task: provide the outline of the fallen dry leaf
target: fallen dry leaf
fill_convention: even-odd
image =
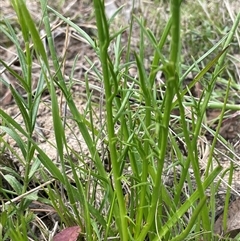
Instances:
[[[227,219],[227,225],[226,232],[224,232],[223,227],[223,213],[219,216],[214,225],[214,233],[218,234],[222,236],[226,236],[226,235],[232,238],[239,234],[240,230],[240,198],[239,198],[233,202],[229,205]]]
[[[81,232],[81,230],[79,226],[73,226],[68,228],[67,228],[61,231],[61,232],[57,234],[53,237],[53,241],[76,241],[78,237],[80,232]]]
[[[10,104],[12,100],[12,95],[10,89],[8,89],[1,100],[0,101],[2,103],[0,103],[2,106],[6,106]]]
[[[234,123],[238,118],[239,120],[240,115],[240,111],[236,111],[236,112],[232,114],[226,119],[222,122],[222,127],[220,129],[220,133],[226,140],[231,139],[235,136],[237,130],[235,129],[239,126],[234,125]]]

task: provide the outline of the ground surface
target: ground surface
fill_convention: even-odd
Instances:
[[[62,68],[67,82],[73,70],[73,95],[78,109],[84,114],[87,105],[86,96],[85,78],[84,74],[88,71],[88,77],[91,84],[90,88],[93,92],[92,100],[96,103],[94,108],[95,112],[94,118],[97,125],[103,125],[102,113],[99,109],[98,104],[102,97],[102,83],[98,83],[96,74],[90,70],[90,65],[86,60],[86,55],[97,66],[101,66],[94,52],[83,39],[76,35],[72,29],[63,24],[58,25],[61,21],[52,15],[52,27],[57,26],[53,32],[54,40],[60,58],[66,54],[66,59]],[[230,113],[229,117],[225,119],[220,132],[223,137],[231,143],[232,150],[228,150],[219,144],[217,149],[215,158],[225,167],[229,166],[230,160],[234,160],[236,167],[234,177],[234,183],[233,188],[240,193],[240,173],[239,169],[240,153],[240,140],[239,136],[240,130],[240,113],[235,111]],[[90,35],[95,38],[96,30],[91,2],[85,1],[77,1],[67,0],[64,4],[54,1],[49,1],[50,5],[66,16],[69,17]],[[57,157],[56,150],[51,145],[55,145],[55,141],[51,119],[51,110],[50,99],[47,92],[42,100],[39,110],[36,126],[35,137],[41,147],[52,160],[56,161]],[[62,115],[66,117],[66,135],[68,143],[74,151],[80,153],[85,153],[87,158],[88,152],[87,148],[79,131],[74,125],[65,107],[64,101],[59,93],[59,103],[61,103]],[[4,109],[8,114],[16,117],[15,120],[22,124],[22,119],[18,115],[19,111],[12,98],[9,90],[0,81],[0,108]],[[12,62],[12,66],[15,70],[20,72],[18,59],[14,48],[6,38],[0,38],[0,53],[1,59],[8,63]],[[6,17],[17,29],[16,18],[10,6],[9,1],[1,1],[0,6],[1,17]],[[211,135],[199,139],[200,146],[202,146],[202,158],[201,158],[203,169],[208,155],[208,147],[212,140]],[[21,89],[15,79],[0,65],[0,72],[1,78],[10,83],[24,95],[25,94]],[[33,17],[38,22],[42,19],[39,11],[39,5],[34,1],[27,1]],[[35,63],[33,71],[33,82],[36,84],[40,67]],[[210,119],[217,116],[220,110],[210,110],[208,117]],[[14,142],[10,137],[7,141],[11,147],[16,146]],[[147,67],[150,57],[150,53],[146,60],[146,67]],[[74,69],[73,68],[76,55],[78,55]],[[66,36],[69,36],[69,41],[65,43]],[[164,14],[170,12],[167,8]],[[129,15],[124,15],[126,20]],[[124,45],[124,35],[123,40]]]

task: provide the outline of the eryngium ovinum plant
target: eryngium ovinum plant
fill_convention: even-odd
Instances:
[[[22,74],[16,73],[10,66],[1,60],[1,64],[13,75],[27,94],[24,98],[10,84],[4,83],[9,87],[24,123],[20,124],[1,108],[2,123],[1,127],[2,133],[10,135],[16,142],[23,157],[17,156],[24,167],[24,175],[17,178],[7,179],[12,185],[16,195],[20,197],[17,202],[8,197],[2,205],[2,236],[6,241],[8,236],[13,240],[26,240],[34,217],[29,211],[31,200],[40,200],[53,206],[60,218],[59,229],[67,226],[80,225],[82,237],[86,240],[169,240],[213,240],[214,236],[213,230],[215,214],[214,197],[207,197],[206,190],[216,193],[215,180],[222,168],[212,166],[213,153],[219,128],[217,128],[204,173],[200,171],[198,143],[210,98],[217,80],[222,71],[227,50],[239,22],[239,15],[228,35],[218,42],[204,55],[185,71],[182,70],[181,55],[180,19],[181,0],[170,0],[170,17],[159,40],[145,25],[142,19],[133,16],[129,25],[127,46],[122,46],[122,34],[126,29],[120,29],[113,33],[109,30],[113,19],[118,13],[110,19],[106,18],[103,0],[93,0],[97,32],[97,36],[94,40],[76,24],[47,5],[47,0],[41,0],[42,19],[49,50],[49,54],[44,45],[39,32],[23,0],[11,1],[17,16],[24,44],[24,50],[9,22],[5,22],[9,29],[4,31],[16,47]],[[57,57],[49,16],[50,11],[71,27],[93,48],[101,63],[101,68],[95,67],[93,62],[88,60],[100,83],[102,83],[104,100],[98,106],[104,113],[104,125],[100,127],[93,122],[92,116],[95,111],[91,103],[87,73],[85,77],[88,96],[87,115],[77,108],[71,91],[61,70],[62,60]],[[36,125],[37,115],[43,92],[47,89],[51,101],[52,121],[55,137],[55,146],[58,158],[58,165],[49,157],[47,152],[40,148],[33,136]],[[87,153],[74,153],[80,161],[76,164],[71,157],[72,150],[68,145],[63,120],[60,114],[60,106],[56,91],[60,91],[67,104],[70,113],[81,134],[88,149],[91,165],[80,165],[82,156]],[[187,109],[185,99],[190,89],[204,77],[206,73],[211,73],[199,99],[193,98]],[[215,56],[192,80],[188,86],[183,87],[183,81],[191,70],[215,50]],[[41,68],[37,88],[33,90],[31,75],[33,60],[36,57]],[[140,30],[138,51],[132,51],[131,46],[132,23],[137,23]],[[144,52],[146,40],[151,45],[153,58],[149,69],[144,68]],[[108,154],[109,168],[105,169],[105,164],[98,148],[100,140]],[[41,176],[34,193],[28,188],[36,173]],[[164,82],[160,88],[156,84],[156,73],[163,71]],[[128,73],[132,65],[137,66],[137,77],[133,78]],[[170,38],[170,53],[163,55],[162,50]],[[6,149],[15,154],[14,148],[8,146],[2,134],[1,141]],[[226,97],[222,106],[221,121],[226,107],[229,87],[226,91]],[[170,127],[173,117],[177,127],[177,133]],[[190,109],[192,118],[186,118],[186,113]],[[44,198],[39,194],[38,190],[44,190],[45,194]],[[12,216],[8,219],[4,218],[12,210]],[[134,61],[129,59],[134,53]],[[161,87],[161,97],[157,93]]]

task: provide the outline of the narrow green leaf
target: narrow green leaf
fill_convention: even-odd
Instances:
[[[34,128],[38,112],[39,107],[41,100],[41,96],[43,92],[45,89],[45,80],[44,76],[45,76],[41,71],[41,73],[37,82],[38,83],[37,86],[36,91],[33,98],[32,113],[31,120],[32,118],[32,128]],[[42,68],[43,70],[43,67]]]
[[[51,11],[57,16],[61,19],[66,23],[75,29],[94,49],[96,49],[96,45],[95,43],[89,35],[77,25],[67,18],[66,18],[62,15],[52,8],[48,6],[47,8]]]
[[[14,176],[7,174],[3,176],[4,178],[11,186],[18,195],[22,194],[22,184],[20,184],[20,183]]]
[[[139,79],[141,88],[145,97],[145,100],[148,101],[149,101],[149,87],[147,82],[147,78],[146,74],[144,70],[143,64],[141,60],[137,54],[135,52],[135,56],[137,64],[139,75]]]
[[[40,160],[38,158],[34,158],[36,159],[32,162],[28,177],[30,179],[31,179],[39,168],[41,164]]]
[[[42,41],[40,37],[39,32],[36,28],[35,24],[28,10],[24,1],[22,0],[18,0],[16,6],[17,4],[18,10],[18,15],[20,22],[20,23],[25,34],[24,33],[25,39],[26,42],[28,39],[26,36],[28,35],[27,31],[29,31],[31,35],[33,41],[34,47],[38,53],[39,54],[40,54],[46,66],[48,66],[48,60]]]
[[[22,86],[27,92],[31,92],[30,91],[29,87],[23,78],[19,75],[10,67],[3,61],[0,59],[0,62],[9,72],[10,73],[18,80],[19,80],[22,85]],[[9,86],[10,86],[9,83],[5,83]]]
[[[63,137],[64,133],[62,124],[61,119],[59,114],[59,110],[57,98],[55,89],[54,84],[52,81],[50,84],[51,87],[50,91],[52,107],[52,112],[53,124],[55,136],[57,147],[58,153],[60,158],[63,159],[63,148],[64,150],[63,141]]]
[[[21,0],[11,0],[12,6],[13,4],[14,9],[17,14],[18,20],[21,27],[22,34],[25,42],[29,42],[29,35],[28,28],[25,21],[24,20],[23,14],[21,10],[24,4],[25,3]]]
[[[205,75],[217,62],[222,55],[226,52],[229,47],[228,45],[227,47],[222,50],[217,56],[204,67],[191,82],[187,87],[181,94],[182,98],[187,92],[189,88],[190,89]],[[173,104],[173,106],[175,106],[177,102],[176,100]]]
[[[172,218],[168,220],[164,226],[163,225],[159,231],[159,236],[153,240],[155,241],[160,240],[157,238],[163,238],[166,234],[178,221],[182,216],[192,205],[199,197],[200,193],[199,194],[199,190],[196,190],[191,196],[188,200],[186,200],[180,208],[176,211],[175,215],[171,217]],[[213,171],[207,178],[204,182],[203,185],[204,190],[210,185],[221,171],[222,169],[222,167],[218,166],[218,167],[213,170]]]
[[[10,89],[13,96],[20,111],[24,121],[25,126],[28,131],[32,129],[30,128],[28,127],[31,127],[31,124],[28,113],[26,110],[27,108],[24,100],[14,88],[10,85]]]
[[[26,157],[26,146],[22,139],[17,133],[14,128],[7,127],[3,126],[0,125],[0,129],[1,129],[12,137],[16,142],[22,153],[23,157]],[[16,127],[17,130],[20,125],[18,123],[14,123],[16,124],[12,127]],[[9,121],[9,118],[8,119]]]
[[[188,224],[186,229],[179,235],[176,237],[170,240],[173,241],[180,241],[185,240],[191,231],[192,228],[195,223],[197,218],[206,201],[207,197],[205,196],[200,202],[197,207],[194,211],[190,220]]]
[[[64,184],[65,183],[63,175],[59,169],[47,155],[37,146],[36,145],[36,149],[39,153],[38,158],[41,162],[47,169],[51,174],[52,176],[60,181]]]

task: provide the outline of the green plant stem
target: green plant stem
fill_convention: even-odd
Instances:
[[[230,80],[229,80],[223,105],[219,118],[218,125],[216,129],[216,131],[213,139],[211,148],[208,159],[208,163],[206,169],[206,176],[208,175],[210,167],[211,167],[212,163],[212,159],[213,157],[216,144],[217,144],[218,138],[222,124],[223,118],[224,120],[224,115],[226,110],[226,106],[229,95],[230,87]]]
[[[26,81],[30,91],[28,91],[27,96],[27,102],[28,100],[27,107],[29,119],[29,123],[26,123],[26,127],[28,132],[31,137],[34,129],[34,126],[32,122],[32,87],[31,74],[32,70],[31,67],[32,63],[31,59],[31,55],[29,46],[29,42],[27,41],[25,44],[26,52],[27,72],[27,77]],[[25,193],[27,189],[28,185],[28,177],[30,169],[30,165],[32,157],[32,150],[31,152],[32,146],[30,140],[28,140],[27,143],[27,147],[25,173],[24,180],[23,193]]]
[[[222,109],[225,105],[225,110],[230,110],[239,111],[240,109],[240,105],[236,104],[228,104],[224,105],[226,104],[219,102],[215,101],[217,102],[209,102],[207,106],[208,109],[217,109],[222,110]],[[194,103],[188,102],[183,102],[184,106],[186,107],[190,106],[188,107],[193,107],[194,105]],[[199,103],[200,105],[203,103]]]
[[[232,40],[237,29],[238,26],[239,28],[240,16],[240,12],[239,12],[233,25],[230,31],[226,41],[223,47],[224,49],[227,48],[232,41]],[[225,59],[227,52],[224,52],[226,53],[222,53],[224,54],[219,58],[218,65],[215,69],[214,71],[214,75],[216,75],[222,67],[223,65],[223,63]]]
[[[116,219],[120,234],[121,240],[126,241],[128,240],[128,231],[126,213],[126,208],[122,188],[121,184],[120,169],[120,163],[117,162],[118,158],[116,146],[116,136],[114,130],[114,122],[112,108],[112,104],[114,96],[112,93],[112,85],[111,78],[114,78],[113,73],[109,74],[110,72],[108,58],[108,47],[110,42],[108,26],[105,15],[104,10],[104,4],[102,1],[94,0],[94,6],[95,10],[98,33],[99,45],[100,51],[99,51],[102,68],[104,84],[105,93],[106,99],[107,129],[109,144],[109,148],[112,165],[113,176],[117,199],[117,203],[119,208],[119,212],[115,205],[114,211]],[[115,84],[115,92],[117,87]],[[119,218],[120,220],[120,226],[119,223]]]
[[[182,205],[174,214],[163,226],[159,227],[158,235],[157,237],[153,239],[153,241],[164,240],[163,237],[167,236],[166,235],[172,227],[174,227],[178,221],[186,212],[192,205],[195,202],[200,198],[200,195],[199,190],[196,190],[191,196],[190,198],[185,201]],[[203,183],[203,188],[206,189],[210,186],[219,173],[222,171],[222,167],[218,166],[213,171],[207,178]]]
[[[44,17],[43,19],[48,39],[49,48],[53,61],[54,67],[58,81],[57,83],[61,89],[66,99],[68,106],[70,109],[74,119],[78,125],[79,130],[80,130],[85,141],[88,147],[97,169],[102,179],[102,184],[105,190],[109,190],[109,198],[112,202],[114,196],[113,191],[111,187],[110,181],[102,164],[102,160],[100,158],[96,149],[96,146],[90,135],[88,130],[86,124],[84,117],[80,114],[75,104],[73,99],[70,94],[66,85],[62,74],[59,70],[60,68],[58,60],[54,46],[54,44],[51,32],[49,19],[45,10],[47,9],[46,0],[41,0],[42,8],[44,13]],[[85,200],[81,204],[84,214],[85,225],[86,231],[86,236],[88,240],[92,240],[92,231],[91,226],[92,224],[90,220],[90,216],[89,212],[93,211],[87,207],[86,198],[82,189],[81,184],[77,184],[79,191],[78,199]],[[78,219],[78,223],[81,227],[81,221],[79,218],[78,212],[76,209],[76,205],[72,202],[75,202],[70,185],[67,186],[68,195],[71,195],[71,203],[75,213]],[[76,26],[74,26],[81,34],[80,28]],[[69,22],[70,26],[73,23]],[[64,162],[62,165],[64,169]],[[74,173],[74,167],[72,167],[73,171]],[[66,21],[68,19],[63,19]],[[63,183],[68,183],[64,181]],[[53,86],[53,83],[50,84]]]
[[[210,98],[216,79],[222,67],[224,59],[225,59],[227,46],[229,45],[232,39],[240,20],[240,14],[238,14],[238,16],[231,30],[224,46],[224,49],[221,54],[219,54],[218,64],[214,71],[213,75],[213,79],[211,83],[210,84],[208,91],[205,98],[204,99],[203,104],[201,109],[201,113],[198,119],[196,127],[194,134],[193,143],[196,143],[197,139],[199,135],[201,125],[203,116]],[[204,230],[206,231],[210,231],[210,222],[207,216],[208,215],[208,211],[206,205],[204,205],[202,214],[203,226]],[[199,190],[204,196],[204,191],[201,184],[201,180],[198,178],[198,180],[196,180]],[[199,177],[200,176],[196,173],[199,171],[195,164],[195,163],[192,162],[195,176],[197,174],[196,178],[197,177]],[[211,238],[210,234],[206,234],[206,239],[207,239]],[[195,151],[195,155],[197,155],[197,151]]]
[[[216,130],[210,151],[208,159],[208,161],[205,173],[205,177],[207,177],[210,169],[212,166],[212,161],[216,144],[217,142],[220,130],[224,116],[225,110],[226,112],[226,107],[227,101],[229,96],[230,84],[231,81],[229,79],[223,105],[222,109]],[[229,205],[230,191],[228,187],[224,205],[223,223],[222,223],[224,232],[225,234],[227,226],[227,221],[228,209]],[[232,182],[233,168],[232,163],[231,161],[231,165],[229,177],[229,181],[228,183],[230,187]],[[218,189],[214,189],[212,190],[216,190]],[[215,209],[214,212],[212,213],[215,213]]]
[[[174,238],[169,241],[179,241],[186,240],[187,237],[191,231],[192,228],[195,223],[196,219],[198,218],[199,214],[201,211],[206,201],[207,197],[205,196],[206,197],[202,198],[199,204],[195,210],[194,211],[187,227],[181,234]]]
[[[161,181],[164,162],[167,149],[169,126],[170,116],[172,103],[175,92],[174,82],[178,82],[179,61],[180,45],[180,5],[178,0],[171,0],[171,7],[172,25],[171,34],[172,38],[171,43],[170,57],[170,61],[164,65],[163,70],[166,76],[166,81],[167,89],[166,87],[165,99],[162,108],[164,111],[162,123],[160,124],[159,137],[159,147],[160,151],[158,161],[157,173],[155,183],[153,190],[151,203],[146,223],[143,228],[137,240],[142,241],[144,240],[153,223],[157,208],[157,204],[161,203],[161,187],[162,183]]]
[[[151,87],[155,84],[154,83],[157,72],[156,70],[159,68],[159,59],[160,61],[160,58],[164,65],[164,60],[162,56],[161,55],[161,51],[168,36],[171,29],[172,23],[172,16],[171,16],[168,21],[161,36],[161,38],[157,45],[157,47],[155,51],[154,50],[154,55],[151,67],[150,78],[149,76]],[[182,4],[180,3],[184,0],[179,0],[179,6]]]
[[[170,59],[170,63],[172,63],[174,64],[175,72],[171,73],[173,78],[174,76],[175,78],[175,73],[179,74],[180,58],[180,46],[181,48],[180,41],[180,7],[179,0],[171,0],[171,4],[172,22],[171,34],[172,38],[171,42]]]
[[[33,112],[34,104],[36,105],[36,103],[33,103],[32,82],[32,55],[30,45],[30,35],[33,40],[34,38],[33,29],[36,27],[32,25],[31,26],[32,20],[30,16],[24,1],[21,0],[17,1],[11,1],[17,15],[21,28],[25,45],[25,56],[22,50],[22,57],[20,57],[20,61],[23,71],[23,77],[24,75],[23,81],[25,82],[24,86],[27,93],[27,103],[24,103],[23,98],[21,101],[24,106],[26,115],[23,115],[24,123],[27,131],[31,137],[33,133],[36,119]],[[28,138],[26,147],[25,164],[24,184],[23,185],[22,193],[25,193],[28,187],[29,178],[30,166],[33,156],[35,150],[30,140]]]
[[[148,136],[146,131],[145,134],[143,138],[144,140],[144,152],[145,158],[143,159],[142,168],[142,173],[141,182],[143,185],[141,186],[140,197],[140,201],[138,205],[136,222],[135,237],[139,235],[143,218],[144,209],[145,209],[147,185],[145,184],[147,183],[149,159],[149,153],[150,149],[149,145],[149,141]],[[149,83],[146,83],[146,79],[142,68],[143,64],[141,63],[140,59],[136,54],[136,58],[139,71],[139,77],[144,97],[145,101],[146,101],[145,105],[145,127],[148,129],[151,123],[151,97],[150,92]]]

